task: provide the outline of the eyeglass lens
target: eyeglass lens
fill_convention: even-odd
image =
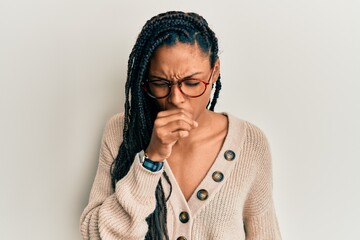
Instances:
[[[183,94],[187,95],[191,97],[195,97],[203,94],[206,88],[206,84],[199,80],[184,80],[176,84],[180,87],[180,88]],[[170,94],[172,83],[168,81],[162,80],[156,80],[152,81],[149,81],[148,83],[150,94],[151,94],[155,97],[159,98],[164,97]]]

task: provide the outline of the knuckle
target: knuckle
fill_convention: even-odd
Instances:
[[[158,119],[163,117],[166,116],[164,112],[160,111],[161,112],[158,112],[156,116],[156,120],[158,120]]]
[[[179,119],[179,120],[176,121],[177,125],[181,127],[185,126],[184,125],[184,122],[183,121]]]
[[[159,129],[155,129],[154,131],[156,136],[160,137],[161,135],[161,131]]]
[[[179,134],[180,137],[186,137],[187,135],[187,131],[180,131]]]
[[[188,127],[189,127],[187,123],[182,120],[178,120],[178,126],[183,129],[188,129]]]
[[[180,113],[179,117],[182,119],[185,119],[186,117],[185,113]]]
[[[161,117],[160,119],[156,119],[154,122],[154,127],[160,128],[164,123],[163,119]]]

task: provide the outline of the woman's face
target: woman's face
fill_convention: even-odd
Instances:
[[[150,61],[148,78],[151,80],[163,80],[165,79],[173,82],[186,79],[195,79],[209,82],[203,95],[193,98],[183,95],[176,84],[172,85],[171,92],[167,97],[160,99],[155,99],[160,111],[168,110],[176,108],[180,108],[190,112],[193,116],[194,120],[196,120],[205,112],[211,93],[211,85],[218,79],[219,73],[219,60],[217,60],[213,68],[210,67],[210,60],[208,54],[204,54],[197,44],[188,44],[179,42],[172,46],[162,46],[157,49]],[[211,77],[214,70],[213,77]]]

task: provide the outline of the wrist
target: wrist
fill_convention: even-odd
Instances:
[[[153,172],[157,172],[164,168],[163,167],[164,163],[161,161],[154,161],[148,157],[147,153],[144,151],[143,150],[143,155],[141,161],[143,167],[148,170]]]
[[[147,158],[155,162],[162,162],[166,159],[164,158],[158,154],[153,152],[152,152],[149,148],[145,150],[144,153],[144,154],[146,157]]]

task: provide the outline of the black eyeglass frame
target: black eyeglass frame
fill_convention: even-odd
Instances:
[[[159,80],[152,80],[146,79],[145,82],[143,80],[142,85],[142,86],[144,90],[147,94],[149,96],[152,98],[157,99],[162,99],[167,97],[170,95],[172,86],[176,84],[178,88],[182,94],[188,97],[192,98],[196,98],[202,96],[205,92],[213,77],[215,68],[213,68],[210,77],[207,82],[199,79],[196,79],[196,81],[198,81],[204,84],[205,86],[204,91],[200,94],[195,96],[191,96],[187,94],[182,91],[181,86],[182,82],[189,80],[187,79],[179,80],[179,81]],[[162,81],[168,85],[169,89],[168,94],[162,97],[157,97],[151,94],[151,93],[148,88],[148,84],[152,82],[156,82],[157,81]]]

